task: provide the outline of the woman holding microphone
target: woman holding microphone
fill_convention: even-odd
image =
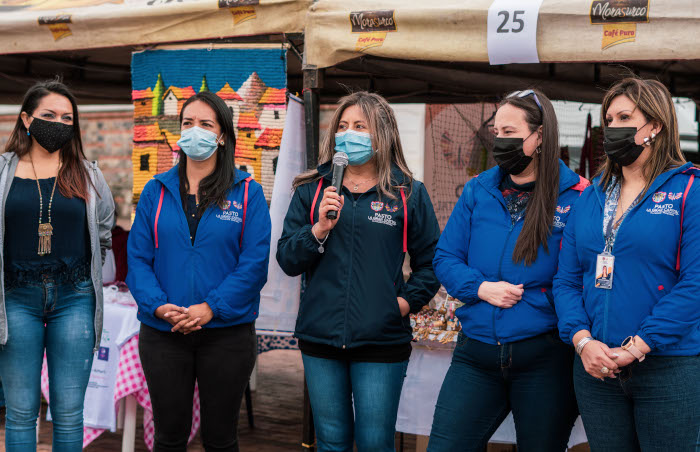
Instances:
[[[574,350],[559,340],[556,329],[557,321],[552,296],[552,280],[556,271],[560,240],[571,208],[587,184],[560,160],[557,119],[550,100],[537,89],[513,92],[502,101],[495,116],[493,154],[498,165],[468,182],[440,238],[433,263],[437,275],[447,292],[465,304],[455,312],[464,325],[437,402],[428,450],[433,452],[466,451],[483,452],[491,436],[512,410],[515,422],[518,451],[564,451],[577,413],[571,373]]]
[[[628,78],[617,83],[606,93],[601,110],[607,158],[600,174],[576,205],[565,231],[554,290],[561,338],[575,346],[578,353],[574,367],[574,381],[579,407],[592,451],[695,451],[700,445],[700,319],[700,245],[700,185],[696,179],[699,174],[682,155],[674,106],[669,91],[659,81]]]
[[[288,275],[307,274],[307,285],[300,305],[295,334],[299,341],[314,419],[319,452],[352,451],[354,439],[360,452],[394,452],[394,433],[399,400],[410,354],[412,333],[407,314],[419,311],[439,289],[431,264],[440,229],[424,184],[413,179],[404,158],[395,117],[388,103],[379,95],[359,91],[341,99],[322,147],[318,169],[297,177],[294,183],[295,193],[285,219],[283,232],[278,245],[277,260]],[[346,152],[349,162],[339,194],[331,184],[333,152]],[[405,283],[402,268],[406,251],[410,257],[412,274]],[[338,212],[335,220],[328,217],[329,212]]]

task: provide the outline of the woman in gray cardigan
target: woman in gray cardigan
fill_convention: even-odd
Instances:
[[[54,451],[81,451],[83,435],[83,402],[89,378],[94,351],[98,348],[102,333],[102,265],[106,249],[111,247],[111,229],[114,217],[113,198],[100,170],[85,159],[81,140],[77,106],[74,98],[63,83],[53,81],[35,84],[26,94],[15,126],[0,160],[0,211],[2,215],[0,234],[0,372],[7,402],[5,444],[7,452],[36,451],[36,425],[40,404],[40,378],[43,356],[46,351],[48,365]]]

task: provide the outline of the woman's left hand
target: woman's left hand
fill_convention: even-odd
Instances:
[[[410,307],[409,303],[405,299],[401,297],[397,297],[397,301],[399,305],[400,312],[402,317],[405,317],[410,311]]]
[[[213,312],[207,303],[204,302],[200,304],[190,306],[188,309],[189,318],[183,320],[173,327],[171,331],[173,332],[180,331],[184,334],[188,334],[194,331],[199,330],[213,318]]]
[[[610,350],[620,356],[613,358],[613,359],[617,365],[621,368],[630,364],[636,360],[636,358],[630,352],[625,350],[620,347],[617,347]]]

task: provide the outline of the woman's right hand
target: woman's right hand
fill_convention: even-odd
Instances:
[[[599,379],[608,378],[616,378],[615,375],[618,371],[618,365],[614,360],[617,356],[605,343],[594,340],[586,344],[581,353],[581,358],[586,372],[595,378]],[[602,373],[603,367],[608,369],[607,373]]]
[[[337,194],[335,186],[329,186],[324,190],[324,194],[319,209],[319,221],[312,227],[312,232],[318,240],[323,240],[335,226],[340,217],[341,211],[344,204],[344,196]],[[335,220],[331,220],[326,217],[329,211],[337,211],[338,214]]]
[[[492,282],[484,281],[480,286],[478,290],[478,296],[481,300],[485,301],[494,306],[505,309],[510,308],[516,304],[521,300],[524,291],[523,284],[514,285],[504,281]]]

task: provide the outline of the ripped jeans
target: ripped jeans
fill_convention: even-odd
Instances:
[[[5,291],[5,302],[9,337],[7,344],[0,348],[0,376],[5,393],[7,407],[6,416],[5,447],[7,452],[36,452],[36,421],[39,413],[41,394],[41,371],[44,352],[46,349],[49,377],[51,414],[53,419],[53,452],[77,452],[82,449],[83,431],[83,410],[84,398],[91,370],[95,340],[94,318],[95,312],[95,297],[92,280],[88,279],[76,282],[66,281],[58,282],[48,275],[41,281],[12,287]]]

